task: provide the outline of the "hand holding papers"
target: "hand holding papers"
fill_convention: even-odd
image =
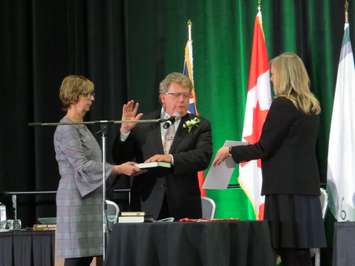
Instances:
[[[208,173],[203,186],[204,189],[225,189],[227,188],[230,181],[230,179],[234,170],[235,164],[232,158],[233,157],[229,157],[220,164],[216,166],[211,166]],[[226,142],[225,140],[224,146],[229,147],[241,145],[247,145],[247,143],[246,142],[238,141],[231,141],[227,140]]]

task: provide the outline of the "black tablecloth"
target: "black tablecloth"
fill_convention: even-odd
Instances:
[[[333,266],[355,266],[355,222],[336,222],[334,225],[333,248]]]
[[[0,233],[0,266],[52,266],[54,263],[54,232],[44,232],[22,231],[15,231],[13,232],[4,232]]]
[[[118,224],[114,225],[110,235],[107,249],[106,266],[189,266],[225,266],[229,265],[238,266],[275,266],[275,261],[270,239],[268,225],[266,222],[252,221],[239,221],[237,222],[211,222],[189,223],[168,223]]]

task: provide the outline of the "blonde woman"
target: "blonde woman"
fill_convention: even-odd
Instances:
[[[269,221],[271,234],[272,244],[275,250],[280,256],[285,266],[293,265],[312,266],[309,248],[325,247],[326,243],[319,196],[320,192],[320,184],[316,153],[316,144],[318,135],[320,106],[318,101],[309,89],[309,77],[302,61],[295,53],[283,53],[271,61],[271,79],[276,97],[273,101],[264,124],[261,137],[257,143],[244,146],[228,147],[220,148],[212,164],[218,165],[227,158],[231,156],[236,163],[257,159],[262,159],[262,171],[263,175],[262,194],[266,196],[265,209],[265,219]]]
[[[61,125],[57,127],[54,136],[54,144],[57,162],[61,178],[58,186],[56,199],[57,211],[56,244],[56,256],[60,257],[65,259],[64,266],[89,266],[94,256],[102,256],[102,173],[101,150],[95,138],[86,126],[80,125]],[[82,122],[94,101],[94,84],[88,79],[82,76],[71,75],[64,78],[60,88],[59,96],[66,114],[59,122],[67,123]],[[118,165],[105,164],[107,179],[120,174],[133,175],[140,171],[132,161]]]

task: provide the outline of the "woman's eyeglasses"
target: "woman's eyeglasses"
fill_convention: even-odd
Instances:
[[[87,97],[95,97],[95,92],[90,92],[92,93],[86,93],[82,94],[82,96]]]

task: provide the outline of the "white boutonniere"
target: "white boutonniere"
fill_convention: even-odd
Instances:
[[[189,133],[191,132],[189,131],[191,131],[193,127],[198,127],[200,123],[200,119],[197,117],[193,117],[195,118],[185,121],[184,125],[183,123],[183,128],[187,128]]]

